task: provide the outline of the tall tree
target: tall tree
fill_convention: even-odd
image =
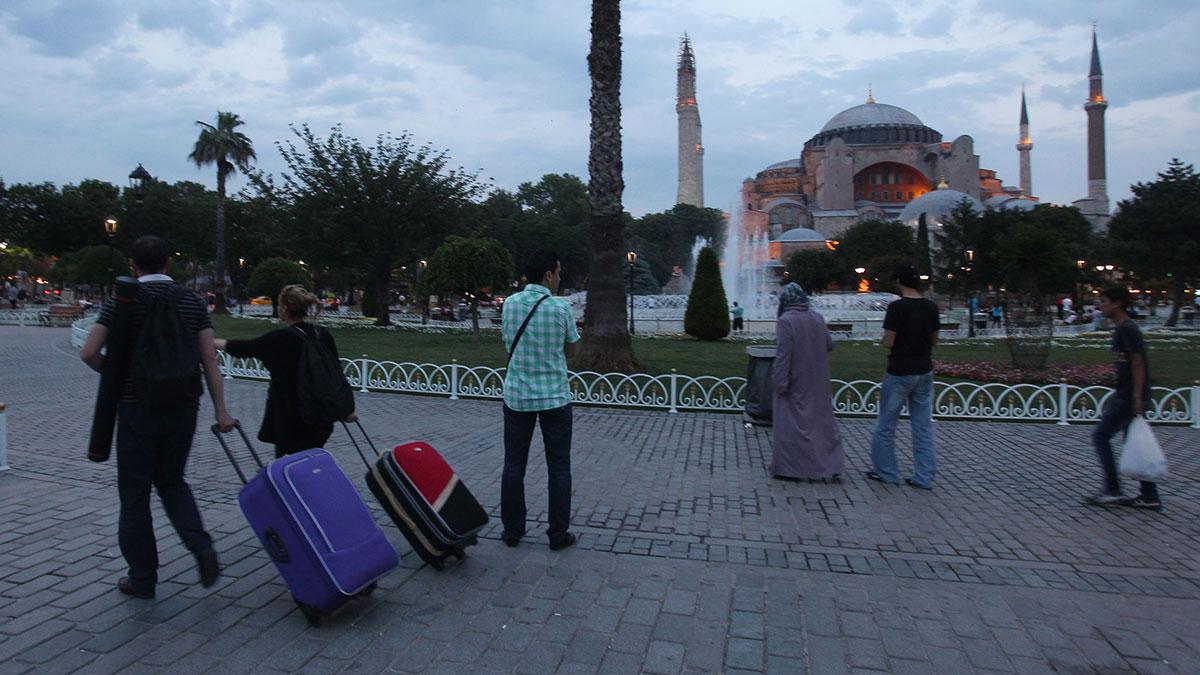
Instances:
[[[930,247],[930,241],[928,225],[926,215],[923,211],[919,216],[915,247],[915,251],[917,262],[917,266],[920,272],[928,275],[932,274],[932,263]]]
[[[626,324],[627,318],[622,270],[624,259],[623,172],[621,149],[621,106],[620,101],[621,61],[620,0],[592,0],[591,41],[588,61],[591,84],[590,110],[591,114],[589,168],[590,232],[592,256],[587,288],[588,292],[582,345],[574,366],[580,370],[634,372],[639,369]]]
[[[835,254],[825,249],[808,249],[797,251],[787,258],[786,271],[789,280],[798,284],[808,293],[818,293],[824,291],[831,283],[843,281],[847,277],[844,261]]]
[[[730,332],[730,310],[723,286],[716,254],[711,247],[704,247],[698,254],[696,265],[695,276],[685,312],[684,329],[686,333],[701,340],[710,341],[724,339]]]
[[[293,130],[300,144],[290,141],[279,146],[290,173],[282,175],[282,184],[276,187],[270,177],[254,176],[255,185],[278,202],[288,206],[306,248],[324,265],[353,264],[364,271],[380,303],[376,325],[390,324],[387,297],[393,268],[433,251],[448,231],[460,225],[464,206],[483,190],[475,174],[459,169],[448,169],[450,159],[447,152],[415,145],[410,134],[381,134],[370,147],[344,134],[340,126],[335,126],[327,137],[319,138],[305,125]]]
[[[853,225],[842,235],[838,252],[847,263],[847,267],[852,268],[866,265],[872,259],[886,255],[909,256],[912,251],[914,241],[912,228],[896,221],[866,220]]]
[[[452,293],[464,296],[469,300],[474,341],[478,342],[480,334],[478,316],[479,293],[504,288],[512,280],[514,272],[512,255],[497,240],[480,236],[464,237],[452,236],[437,248],[430,259],[427,274],[423,282],[424,286],[440,294]]]
[[[250,161],[256,158],[251,139],[236,129],[244,123],[236,113],[218,111],[216,126],[200,121],[195,122],[202,127],[194,147],[188,158],[200,168],[212,164],[217,165],[217,205],[216,209],[214,291],[216,298],[215,313],[225,313],[226,260],[225,239],[225,211],[226,179],[237,170],[248,171]]]
[[[1200,231],[1196,224],[1200,219],[1200,176],[1190,164],[1185,165],[1177,158],[1171,160],[1166,171],[1158,174],[1158,179],[1149,183],[1138,183],[1131,186],[1132,198],[1120,201],[1117,212],[1109,224],[1111,249],[1122,266],[1134,271],[1143,279],[1168,278],[1172,280],[1173,308],[1165,325],[1176,325],[1181,308],[1188,299],[1185,295],[1185,288],[1200,282]]]

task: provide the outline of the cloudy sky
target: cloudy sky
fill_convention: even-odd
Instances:
[[[456,162],[507,189],[554,171],[586,176],[589,84],[586,70],[589,4],[582,0],[279,0],[6,0],[0,7],[0,176],[9,183],[49,180],[60,184],[93,177],[120,183],[140,161],[158,178],[215,184],[214,171],[197,169],[185,160],[197,133],[194,120],[213,120],[218,109],[241,114],[265,171],[279,172],[282,164],[273,142],[289,138],[289,123],[307,123],[320,132],[339,122],[360,138],[408,130],[419,140],[449,149]],[[671,207],[676,191],[675,61],[679,37],[686,30],[694,40],[704,141],[707,206],[728,209],[743,178],[774,162],[798,156],[803,143],[839,110],[864,102],[869,82],[878,101],[907,108],[950,140],[963,133],[973,136],[983,166],[997,170],[1006,184],[1017,184],[1016,130],[1021,86],[1026,86],[1032,124],[1034,191],[1045,200],[1065,204],[1086,193],[1084,100],[1092,21],[1098,24],[1108,109],[1108,176],[1113,200],[1126,197],[1130,182],[1151,179],[1173,156],[1200,163],[1200,5],[1193,0],[1115,1],[1019,0],[868,4],[827,0],[627,0],[623,5],[625,206],[636,215]]]

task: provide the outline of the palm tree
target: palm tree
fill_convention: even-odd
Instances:
[[[214,311],[218,313],[226,313],[225,300],[226,259],[225,244],[225,212],[224,207],[226,178],[237,170],[248,171],[250,160],[256,159],[251,139],[235,129],[244,123],[236,113],[218,111],[216,126],[200,121],[195,122],[203,128],[188,158],[201,168],[210,164],[217,164],[217,189],[218,193],[215,240],[216,245],[214,283],[215,304]]]
[[[590,110],[591,114],[589,169],[590,234],[592,258],[587,285],[588,298],[585,312],[583,340],[575,365],[576,369],[603,372],[635,372],[639,367],[633,353],[631,341],[626,325],[625,292],[622,273],[624,263],[623,174],[621,147],[621,112],[620,95],[621,61],[620,0],[592,0],[591,41],[588,63],[591,80]]]

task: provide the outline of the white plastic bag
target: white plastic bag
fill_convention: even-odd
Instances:
[[[1148,422],[1141,416],[1135,416],[1126,431],[1125,441],[1119,464],[1119,473],[1132,479],[1158,482],[1166,478],[1168,472],[1166,459]]]

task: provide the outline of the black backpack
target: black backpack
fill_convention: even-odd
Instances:
[[[312,427],[345,419],[355,409],[352,391],[342,369],[340,361],[319,339],[319,329],[315,324],[311,335],[296,325],[296,330],[303,338],[297,373],[299,411],[300,419]]]
[[[185,288],[176,286],[161,295],[142,290],[141,301],[147,310],[131,359],[131,374],[137,398],[143,404],[161,408],[170,408],[195,404],[202,392],[199,347],[196,333],[189,328],[179,310],[180,301],[190,292]]]

